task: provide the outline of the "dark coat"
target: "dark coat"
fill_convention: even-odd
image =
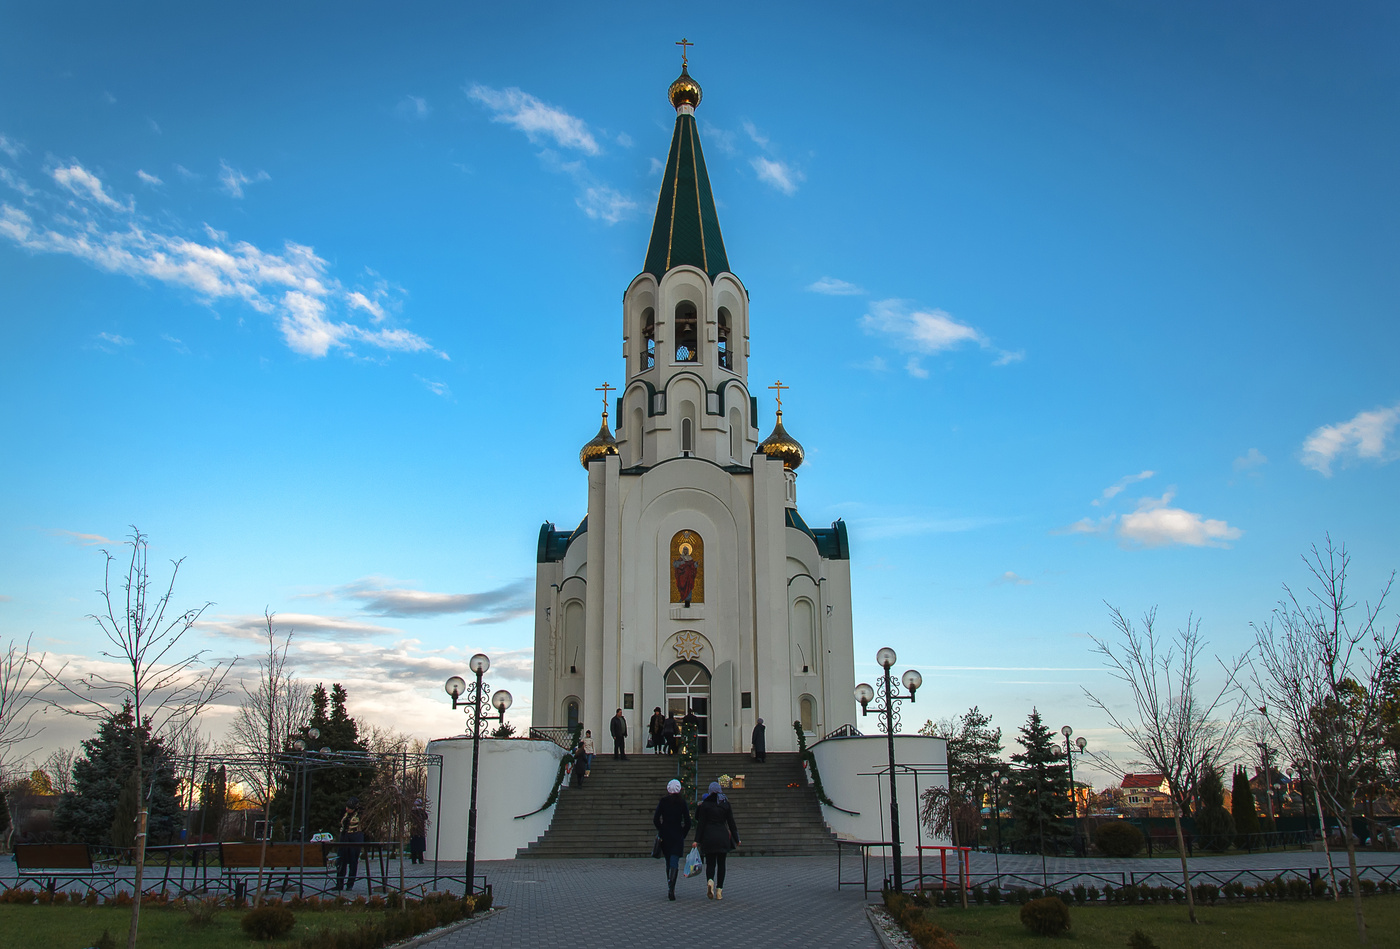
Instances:
[[[752,737],[752,749],[754,756],[762,758],[766,753],[766,726],[762,724],[756,724],[753,730]]]
[[[692,826],[691,816],[683,795],[668,793],[661,798],[654,812],[653,822],[661,839],[662,850],[665,855],[681,856],[684,852],[686,838]]]
[[[610,721],[610,728],[611,734],[614,739],[621,739],[627,737],[627,723],[625,717],[620,714],[616,714]]]
[[[726,853],[735,848],[739,841],[730,803],[726,800],[720,801],[716,795],[707,795],[696,808],[696,842],[704,855]]]
[[[653,746],[660,744],[661,739],[664,728],[665,717],[658,712],[653,714],[649,721],[648,729],[651,740]]]

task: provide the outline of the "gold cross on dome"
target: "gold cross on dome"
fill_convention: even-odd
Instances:
[[[609,393],[615,389],[606,382],[601,386],[594,389],[602,393],[602,401],[605,417],[608,413]]]
[[[675,44],[682,47],[683,67],[688,65],[687,52],[688,54],[688,47],[695,45],[683,37],[683,39]]]
[[[775,398],[780,411],[782,402],[782,391],[792,388],[789,386],[783,385],[779,379],[774,385],[768,387],[769,389],[776,390]]]

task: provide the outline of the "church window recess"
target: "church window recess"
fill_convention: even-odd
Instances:
[[[562,666],[568,670],[568,674],[580,674],[582,670],[585,623],[585,612],[582,602],[574,600],[566,604],[564,610],[564,652]]]
[[[689,605],[704,602],[704,543],[699,533],[684,529],[673,536],[670,546],[670,602]]]
[[[812,666],[815,661],[815,613],[811,599],[799,598],[792,603],[790,625],[790,631],[796,654],[793,658],[795,667],[804,675],[813,671]]]
[[[682,418],[681,439],[681,448],[683,452],[690,453],[694,451],[693,420],[689,417]]]
[[[644,371],[653,367],[655,363],[655,319],[654,310],[649,307],[643,312],[641,337],[642,343],[639,356],[639,371]]]
[[[741,455],[743,446],[742,420],[738,409],[731,409],[729,422],[730,430],[730,456],[737,463],[742,463]]]
[[[677,305],[675,312],[675,362],[698,362],[698,317],[695,305],[685,300]]]
[[[730,344],[731,322],[728,310],[722,307],[718,311],[718,363],[721,368],[732,370],[733,366],[732,352]]]
[[[809,733],[815,733],[815,701],[811,695],[803,694],[799,702],[799,718],[803,731]]]
[[[643,411],[641,407],[637,407],[632,410],[628,427],[628,439],[631,464],[638,465],[643,464]]]

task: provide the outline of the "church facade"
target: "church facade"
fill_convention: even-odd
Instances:
[[[579,454],[588,480],[587,513],[573,530],[544,523],[538,541],[532,724],[539,726],[583,725],[593,731],[600,751],[610,750],[608,723],[619,707],[629,723],[628,751],[642,751],[653,709],[699,717],[702,752],[747,752],[754,722],[765,718],[770,751],[796,750],[795,721],[816,739],[855,719],[849,543],[844,522],[811,529],[798,512],[796,480],[804,449],[783,428],[780,392],[774,428],[761,439],[758,401],[747,382],[751,332],[748,291],[729,267],[694,115],[702,94],[685,65],[668,92],[677,116],[644,267],[625,290],[622,312],[626,380],[616,401],[616,431],[609,424],[606,386],[601,429]]]

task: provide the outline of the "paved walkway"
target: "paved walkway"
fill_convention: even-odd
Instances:
[[[847,949],[878,949],[879,944],[864,914],[865,900],[857,888],[836,889],[834,857],[730,858],[723,901],[707,901],[703,876],[677,880],[677,901],[668,902],[662,861],[649,859],[545,860],[488,862],[478,865],[493,887],[495,902],[504,912],[432,941],[432,949],[515,946],[619,946],[628,949],[690,945],[716,949],[760,946]]]

